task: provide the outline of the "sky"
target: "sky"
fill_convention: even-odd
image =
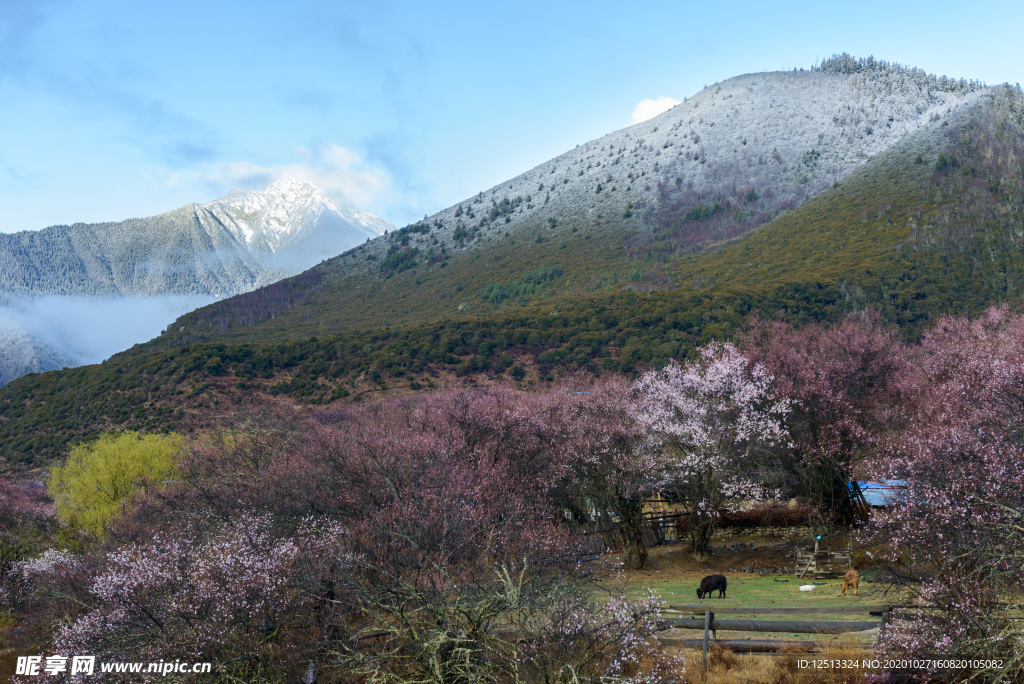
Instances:
[[[585,142],[624,127],[714,83],[744,73],[808,67],[837,52],[918,66],[928,72],[995,83],[1024,81],[1024,53],[1018,34],[1024,22],[1024,3],[990,2],[966,10],[962,2],[630,2],[346,2],[179,1],[164,3],[74,0],[0,0],[0,232],[40,229],[49,225],[118,220],[159,214],[193,202],[208,202],[235,188],[263,189],[284,172],[319,185],[335,200],[370,212],[400,226],[456,203]]]

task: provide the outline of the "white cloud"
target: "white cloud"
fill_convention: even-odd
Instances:
[[[633,123],[639,123],[650,119],[681,103],[680,101],[668,96],[658,96],[660,97],[644,99],[637,104],[632,114],[632,119]]]
[[[285,173],[297,179],[314,184],[338,203],[362,209],[369,208],[386,197],[393,187],[387,171],[367,165],[357,153],[345,147],[328,143],[309,148],[301,147],[297,151],[304,159],[297,163],[262,166],[246,161],[217,162],[196,170],[186,171],[168,171],[163,174],[164,184],[173,187],[198,182],[211,186],[217,193],[224,194],[235,188],[263,190]]]

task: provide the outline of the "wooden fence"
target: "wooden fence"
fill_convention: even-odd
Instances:
[[[664,543],[677,541],[679,522],[686,519],[689,513],[669,513],[667,514],[645,514],[644,519],[643,538],[645,546],[650,548]],[[569,523],[574,532],[586,535],[593,534],[600,534],[606,547],[613,549],[621,549],[625,544],[620,524],[607,518],[603,518],[596,521],[586,522],[573,521]]]
[[[668,542],[676,542],[685,538],[688,533],[690,512],[672,512],[661,510],[651,510],[643,514],[644,528],[642,533],[645,546],[652,547]],[[806,514],[799,511],[786,510],[767,513],[759,523],[749,511],[732,511],[726,508],[717,508],[716,512],[719,528],[734,527],[752,527],[760,524],[789,525],[802,523]],[[586,521],[572,520],[565,521],[575,533],[587,535],[600,534],[607,548],[620,549],[624,546],[620,523],[609,512],[603,512]],[[663,504],[663,501],[651,499],[648,504]]]
[[[670,605],[669,610],[681,614],[679,618],[663,618],[659,621],[662,625],[679,629],[701,629],[704,633],[702,640],[682,640],[684,646],[701,646],[705,664],[711,639],[737,652],[771,652],[785,647],[818,648],[822,643],[790,640],[717,640],[717,630],[753,632],[773,632],[813,634],[834,634],[860,632],[878,628],[878,642],[882,639],[893,610],[916,608],[909,605],[888,605],[783,607],[715,607],[684,605]],[[827,621],[805,620],[796,621],[748,619],[730,620],[718,620],[715,614],[766,615],[798,614],[803,615],[825,614],[838,615],[866,615],[880,617],[879,621]]]
[[[688,512],[665,513],[661,512],[649,512],[644,515],[643,541],[646,547],[653,547],[668,542],[680,541],[680,530],[686,528],[686,522],[692,514]],[[597,519],[585,522],[575,521],[567,521],[574,532],[586,535],[601,534],[606,548],[621,549],[625,544],[620,524],[606,514]],[[728,510],[720,507],[717,511],[720,515]]]
[[[809,574],[812,578],[824,578],[845,574],[852,566],[852,543],[848,542],[847,548],[839,550],[819,550],[819,541],[815,541],[813,550],[807,549],[796,549],[796,564],[794,572],[798,577],[802,578]]]

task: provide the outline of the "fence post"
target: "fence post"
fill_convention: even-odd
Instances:
[[[706,669],[707,663],[707,657],[709,646],[709,632],[713,613],[708,609],[705,614],[703,642],[703,665]]]
[[[877,646],[881,645],[883,640],[886,627],[890,619],[892,608],[889,604],[883,612],[881,621],[878,633]]]

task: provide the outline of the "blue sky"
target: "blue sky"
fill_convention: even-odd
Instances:
[[[195,201],[209,201],[236,187],[263,188],[284,171],[320,184],[330,195],[402,225],[454,203],[593,138],[629,125],[638,102],[659,97],[685,98],[711,83],[743,73],[804,67],[838,51],[919,66],[929,72],[996,83],[1024,81],[1024,49],[1019,48],[1024,11],[1020,3],[985,3],[968,9],[954,2],[721,2],[448,2],[192,2],[154,3],[72,0],[0,0],[0,231],[32,230],[59,223],[88,222],[152,215]]]

